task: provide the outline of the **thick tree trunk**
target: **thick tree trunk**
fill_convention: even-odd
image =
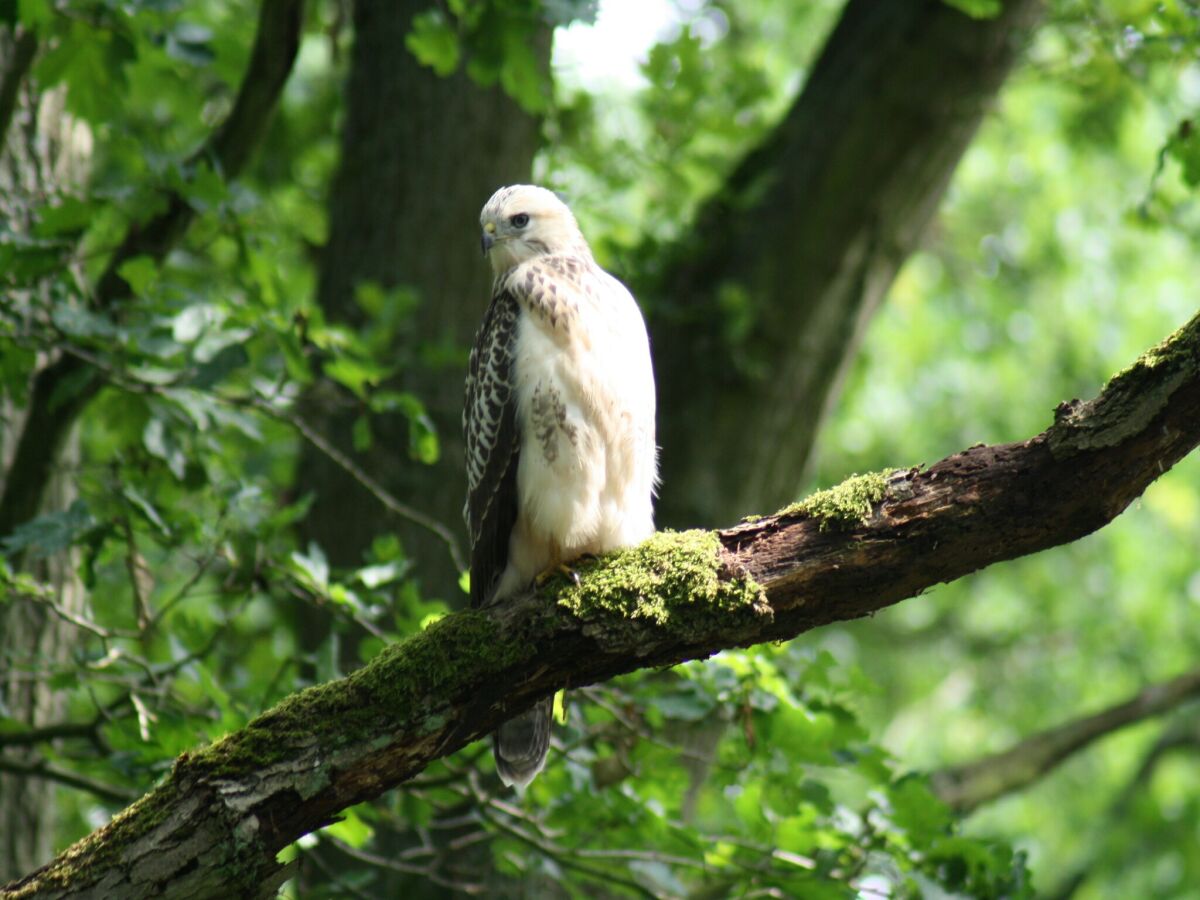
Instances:
[[[661,300],[651,325],[659,381],[663,484],[660,519],[664,524],[706,524],[776,507],[796,496],[823,412],[833,401],[865,326],[904,260],[917,246],[959,160],[1010,69],[1039,11],[1039,0],[1007,0],[996,19],[974,21],[940,0],[850,0],[797,101],[767,141],[744,160],[723,189],[702,208],[693,233],[659,283],[646,287]],[[753,305],[757,327],[735,347],[725,329],[722,299],[734,295]]]
[[[561,688],[598,682],[629,671],[705,657],[721,649],[785,639],[830,622],[863,616],[990,564],[1077,539],[1111,521],[1154,480],[1200,443],[1200,316],[1111,382],[1095,401],[1062,405],[1051,428],[1023,443],[972,448],[921,470],[857,477],[792,509],[718,533],[659,534],[643,545],[581,567],[581,584],[562,583],[500,609],[452,614],[406,642],[392,647],[350,677],[296,694],[222,741],[179,759],[165,783],[45,868],[3,888],[2,897],[268,897],[285,875],[274,857],[289,842],[330,822],[339,810],[381,794]]]
[[[404,49],[413,16],[429,7],[428,0],[356,0],[354,14],[355,42],[347,92],[341,161],[330,199],[330,235],[320,262],[319,300],[329,319],[360,326],[371,316],[356,303],[356,292],[364,285],[414,290],[418,304],[409,321],[401,322],[395,342],[399,387],[415,394],[427,407],[440,439],[441,459],[430,467],[408,457],[407,425],[399,414],[381,423],[374,448],[359,461],[390,492],[459,532],[465,487],[461,435],[462,395],[467,353],[489,298],[491,276],[478,251],[478,213],[487,197],[502,184],[529,180],[541,126],[497,87],[482,89],[463,72],[441,79]],[[375,536],[399,531],[409,553],[419,558],[420,572],[433,592],[452,601],[459,597],[456,572],[441,541],[394,518],[322,453],[306,446],[296,479],[297,491],[317,494],[304,528],[336,564],[356,565]],[[343,450],[348,450],[355,409],[340,412],[325,395],[310,398],[308,417]],[[550,33],[547,28],[531,50],[548,66]]]

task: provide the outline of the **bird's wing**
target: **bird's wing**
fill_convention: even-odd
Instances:
[[[510,536],[516,520],[518,499],[516,479],[519,438],[515,415],[516,403],[513,381],[515,342],[519,305],[512,291],[501,288],[495,293],[476,338],[470,357],[463,419],[468,489],[464,515],[468,524],[470,543],[470,594],[472,607],[479,607],[487,601],[507,563]]]

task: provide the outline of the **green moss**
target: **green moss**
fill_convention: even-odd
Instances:
[[[11,899],[39,896],[55,887],[64,887],[79,878],[81,870],[86,868],[99,875],[101,870],[113,862],[137,840],[152,830],[166,819],[178,798],[177,788],[173,783],[167,782],[147,794],[113,817],[108,824],[80,840],[69,848],[46,870],[29,883],[11,894]],[[73,884],[73,890],[80,890],[87,884]]]
[[[820,529],[853,527],[863,523],[869,518],[875,506],[887,496],[889,476],[896,470],[886,470],[881,472],[853,475],[834,487],[817,492],[802,500],[792,504],[780,511],[778,515],[807,516],[820,520]]]
[[[588,561],[576,568],[581,578],[579,585],[563,580],[558,586],[557,605],[614,640],[634,639],[647,627],[665,627],[685,641],[734,624],[739,617],[757,618],[771,614],[763,599],[763,589],[745,574],[732,575],[722,569],[720,540],[714,532],[695,530],[679,533],[667,531],[657,533],[643,544],[609,554],[600,560]]]
[[[425,702],[431,696],[451,697],[481,670],[508,667],[532,652],[528,641],[502,640],[498,624],[484,613],[471,611],[449,616],[432,624],[421,633],[385,649],[366,666],[344,679],[310,688],[288,697],[235,733],[179,761],[179,766],[202,768],[206,774],[229,777],[254,771],[293,756],[294,750],[307,745],[317,738],[332,738],[332,747],[368,742],[383,733],[403,727],[418,728],[432,714]],[[318,782],[312,786],[314,791],[324,786]]]
[[[1184,325],[1157,345],[1147,350],[1130,366],[1113,376],[1109,383],[1109,387],[1139,369],[1155,369],[1165,364],[1175,364],[1182,363],[1194,370],[1200,363],[1200,316]]]

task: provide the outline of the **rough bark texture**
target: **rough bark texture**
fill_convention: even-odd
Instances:
[[[330,235],[320,261],[319,301],[329,319],[361,327],[371,316],[355,299],[362,285],[413,290],[419,303],[409,319],[397,324],[393,359],[402,375],[395,386],[413,392],[427,407],[440,439],[441,458],[432,468],[409,458],[406,421],[399,415],[378,422],[374,450],[356,458],[391,493],[459,532],[465,487],[461,432],[461,416],[467,353],[490,296],[491,272],[478,254],[479,209],[497,186],[530,180],[532,160],[540,142],[540,124],[497,87],[483,89],[462,72],[442,79],[403,49],[413,16],[429,7],[428,0],[357,0],[354,6],[355,43],[346,95],[347,114],[342,139],[342,158],[330,197]],[[304,527],[307,536],[320,544],[334,564],[358,565],[375,536],[399,532],[409,553],[417,557],[431,592],[455,600],[458,575],[439,539],[394,518],[320,451],[305,447],[296,480],[297,492],[315,492],[315,501]],[[360,409],[331,393],[310,397],[306,416],[348,453],[351,427]],[[548,66],[550,32],[545,29],[531,50]]]
[[[693,234],[660,282],[645,287],[660,301],[651,324],[659,383],[664,478],[659,521],[708,525],[777,506],[797,496],[823,411],[832,403],[865,326],[904,260],[916,247],[955,168],[1038,16],[1039,0],[1007,0],[996,19],[973,20],[940,0],[850,0],[797,101],[767,141],[744,160],[725,186],[700,213]],[[740,354],[726,335],[721,297],[734,292],[752,301],[758,322]]]
[[[401,783],[561,687],[583,685],[641,668],[706,657],[720,649],[791,637],[829,622],[860,617],[990,564],[1074,540],[1108,523],[1154,480],[1200,443],[1200,321],[1199,316],[1112,381],[1094,401],[1061,405],[1052,428],[1022,443],[974,447],[921,470],[859,477],[775,515],[719,532],[661,533],[641,546],[581,567],[582,584],[548,585],[541,596],[491,612],[469,611],[449,616],[344,680],[304,690],[216,744],[181,757],[164,784],[48,866],[3,889],[5,898],[84,896],[159,897],[269,896],[285,876],[274,856],[296,838],[331,821],[338,811]]]
[[[32,227],[36,207],[45,197],[84,183],[90,164],[90,131],[64,110],[64,91],[41,92],[23,80],[37,49],[31,33],[0,36],[0,186],[0,222],[9,233],[24,234]],[[69,661],[76,630],[40,604],[20,599],[0,605],[0,708],[5,716],[34,728],[63,719],[66,696],[34,673],[51,671]],[[56,785],[52,781],[22,774],[22,769],[36,769],[46,761],[37,747],[13,745],[0,751],[0,880],[12,878],[53,857],[57,822]],[[31,563],[29,567],[43,582],[54,586],[58,607],[73,613],[82,612],[85,594],[74,574],[76,560],[73,553],[61,553]],[[0,492],[7,488],[11,461],[25,414],[6,397],[0,399]],[[60,473],[51,478],[43,502],[43,511],[66,509],[76,496],[71,478]],[[68,432],[61,462],[68,467],[78,460],[77,443]],[[49,289],[30,291],[45,308],[51,303]]]
[[[1127,700],[1092,715],[1065,723],[1022,740],[1005,751],[935,773],[932,780],[935,791],[942,800],[961,813],[967,813],[984,804],[1033,784],[1078,751],[1124,727],[1175,709],[1186,701],[1200,697],[1200,668],[1146,688]]]

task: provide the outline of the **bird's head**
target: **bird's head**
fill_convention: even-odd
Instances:
[[[513,185],[497,190],[483,207],[480,218],[483,252],[489,259],[494,273],[498,275],[536,256],[569,253],[577,255],[591,254],[570,209],[555,194],[544,188],[531,185]]]

